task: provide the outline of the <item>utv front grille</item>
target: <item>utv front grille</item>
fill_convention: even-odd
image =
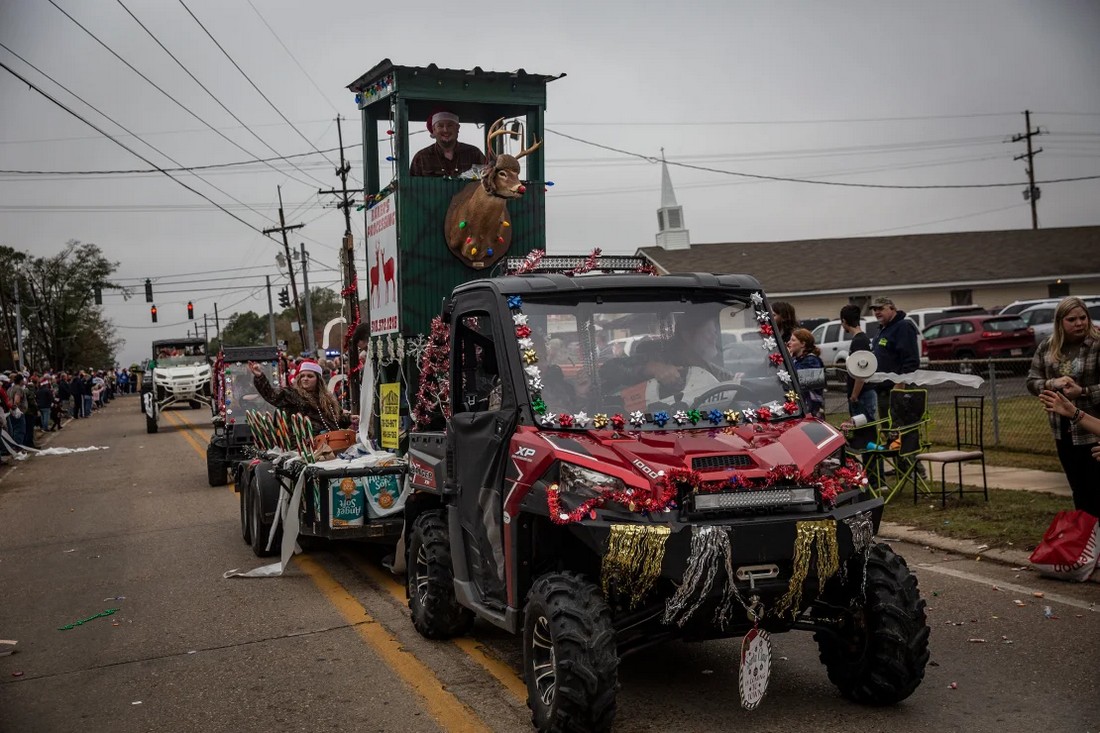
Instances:
[[[755,462],[747,454],[734,454],[728,455],[697,457],[692,459],[692,468],[696,471],[712,471],[725,469],[744,468],[750,468],[755,467]]]

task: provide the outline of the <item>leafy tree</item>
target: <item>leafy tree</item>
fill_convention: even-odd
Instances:
[[[111,366],[122,343],[100,307],[94,304],[95,287],[121,289],[125,298],[130,293],[109,280],[118,265],[106,259],[97,245],[70,240],[59,254],[51,257],[35,257],[4,247],[0,249],[0,266],[9,265],[4,271],[14,273],[16,277],[4,279],[6,284],[0,290],[0,305],[3,309],[6,335],[14,346],[14,288],[19,287],[27,364],[35,367],[46,366],[62,369],[86,366]]]
[[[269,344],[269,329],[268,318],[251,311],[243,313],[235,313],[230,317],[221,331],[221,342],[233,346],[260,346]]]

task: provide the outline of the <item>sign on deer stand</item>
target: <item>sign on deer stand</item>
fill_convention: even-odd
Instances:
[[[393,194],[379,202],[368,211],[367,238],[367,248],[369,271],[369,296],[371,333],[375,335],[397,332],[400,327],[398,281],[398,248],[396,206],[395,199]]]
[[[476,269],[489,267],[506,254],[511,244],[512,232],[507,205],[507,200],[521,198],[527,189],[519,177],[521,170],[518,160],[541,147],[541,141],[537,141],[514,156],[504,153],[497,154],[493,149],[493,139],[504,136],[522,139],[522,125],[512,129],[503,128],[504,118],[500,118],[490,127],[486,137],[486,163],[479,181],[472,182],[454,195],[446,213],[444,229],[449,249],[467,266]]]
[[[381,408],[380,413],[381,443],[383,448],[394,449],[399,448],[400,424],[400,383],[382,383],[380,387],[380,400]]]

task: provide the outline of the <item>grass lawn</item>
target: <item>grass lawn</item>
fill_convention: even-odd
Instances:
[[[949,495],[946,508],[941,508],[939,497],[923,496],[916,506],[899,493],[885,507],[883,520],[919,528],[946,537],[970,540],[993,547],[1005,547],[1029,552],[1037,545],[1057,511],[1073,509],[1071,499],[1038,492],[990,489],[988,504],[980,494],[967,494],[960,500],[957,494],[953,497]]]

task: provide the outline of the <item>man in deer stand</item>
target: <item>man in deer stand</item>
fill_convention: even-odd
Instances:
[[[436,142],[420,151],[413,158],[410,171],[412,176],[459,177],[475,166],[483,165],[486,160],[482,151],[471,145],[458,141],[459,117],[451,111],[439,110],[432,113],[427,120],[428,131]]]

